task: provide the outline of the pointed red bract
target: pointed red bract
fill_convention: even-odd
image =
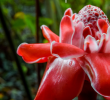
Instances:
[[[49,42],[55,41],[59,42],[59,36],[52,32],[47,26],[43,25],[41,26],[43,35]]]
[[[99,30],[103,33],[106,33],[108,28],[108,23],[103,19],[98,19],[98,26]]]
[[[67,59],[71,58],[75,58],[83,56],[85,53],[83,50],[73,45],[68,44],[64,43],[52,42],[51,49],[52,56],[53,55],[57,57],[60,57],[65,59],[69,58]]]
[[[60,42],[63,43],[67,43],[71,44],[72,42],[72,35],[73,35],[75,30],[74,29],[73,24],[72,26],[72,21],[71,17],[67,16],[64,16],[61,21],[60,26]]]
[[[44,75],[39,88],[36,96],[34,100],[71,100],[79,94],[81,90],[83,85],[84,79],[85,74],[81,67],[79,66],[78,62],[74,59],[64,60],[60,58],[57,58],[53,57],[49,59]]]
[[[20,56],[22,56],[23,60],[28,63],[33,63],[38,62],[42,63],[40,62],[46,62],[47,61],[47,57],[50,56],[51,56],[50,49],[50,44],[49,43],[45,44],[31,44],[24,43],[20,44],[17,50],[17,54]]]
[[[72,16],[72,12],[71,8],[69,8],[65,11],[64,15],[67,15],[71,17]]]
[[[110,54],[99,53],[95,53],[93,54],[88,54],[86,55],[79,61],[81,66],[84,70],[88,76],[91,82],[91,84],[94,90],[98,93],[104,96],[110,96]]]
[[[76,15],[76,13],[72,15],[72,20],[74,20]]]
[[[89,26],[86,26],[83,31],[83,35],[85,39],[87,35],[92,35],[92,34],[91,30]]]

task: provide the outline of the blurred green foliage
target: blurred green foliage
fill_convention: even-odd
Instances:
[[[0,6],[2,7],[4,15],[4,17],[11,32],[11,34],[15,47],[17,48],[18,45],[23,42],[34,43],[35,43],[36,31],[36,19],[35,0],[0,0],[1,5]],[[5,37],[3,29],[1,23],[0,24],[0,100],[28,100],[28,98],[27,98],[22,84],[18,73],[14,58],[13,59],[12,53],[10,49],[9,45]],[[108,0],[67,0],[67,3],[65,3],[65,0],[39,0],[40,9],[39,13],[40,13],[39,23],[40,27],[42,25],[46,25],[51,28],[51,30],[57,34],[59,34],[59,29],[60,21],[63,16],[64,11],[68,8],[72,8],[73,12],[76,13],[83,7],[88,4],[94,5],[99,7],[105,12],[109,19],[110,21],[110,1]],[[34,98],[37,91],[37,80],[37,74],[35,70],[34,64],[27,64],[23,61],[21,57],[19,57],[22,66],[22,70],[23,70],[25,74],[29,84],[31,88],[31,91]],[[43,37],[41,33],[39,38],[41,42],[47,43],[45,42],[47,42]],[[102,99],[99,95],[97,100],[102,100]],[[43,66],[42,71],[43,73],[44,68]],[[42,74],[41,72],[41,76],[42,78]],[[78,98],[74,99],[77,100],[77,99]]]

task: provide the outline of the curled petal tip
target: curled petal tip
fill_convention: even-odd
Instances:
[[[28,63],[33,63],[37,62],[41,63],[42,62],[46,62],[48,57],[51,56],[50,49],[50,44],[48,43],[42,44],[38,43],[40,44],[31,44],[24,43],[20,44],[17,50],[17,54],[21,56],[22,56],[23,60]]]
[[[48,27],[45,25],[41,25],[40,28],[42,29],[44,27]]]
[[[49,29],[46,25],[43,25],[41,26],[43,35],[49,42],[55,41],[59,41],[59,36],[58,36]]]
[[[27,44],[29,43],[24,43],[26,42],[22,43],[18,46],[17,50],[17,54],[20,56],[22,56],[22,52],[20,52],[20,47],[22,47],[22,45]]]

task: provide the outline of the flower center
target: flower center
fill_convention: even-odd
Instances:
[[[91,28],[92,32],[94,31],[95,32],[99,31],[97,25],[97,20],[99,19],[103,19],[109,24],[108,18],[107,17],[101,9],[97,7],[90,5],[88,5],[86,6],[80,10],[77,17],[75,18],[77,23],[80,21],[83,21],[85,26],[89,26]]]

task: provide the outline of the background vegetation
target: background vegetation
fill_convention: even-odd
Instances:
[[[16,50],[18,45],[23,42],[32,43],[39,42],[43,43],[47,42],[43,37],[39,26],[43,25],[44,24],[48,26],[51,30],[57,34],[59,34],[59,29],[60,21],[66,9],[71,7],[74,13],[78,13],[79,10],[83,7],[88,4],[91,4],[99,7],[105,12],[109,19],[110,21],[110,1],[108,0],[67,0],[67,3],[65,3],[65,0],[0,0],[0,19],[2,19],[0,23],[0,100],[31,100],[34,98],[37,91],[38,87],[39,84],[44,71],[45,67],[46,64],[26,64],[22,59],[22,58],[17,56],[16,54]],[[100,96],[98,96],[97,100],[101,100],[104,99]],[[1,15],[1,13],[3,15],[3,19]],[[4,18],[4,23],[3,21]]]

